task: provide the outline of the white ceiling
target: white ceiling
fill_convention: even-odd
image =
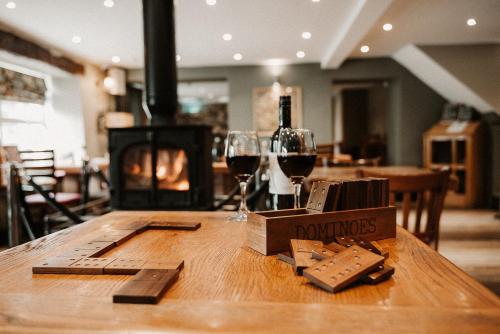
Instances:
[[[337,67],[349,56],[389,56],[408,43],[445,44],[492,42],[500,42],[500,0],[322,0],[316,3],[309,0],[217,0],[216,6],[208,6],[204,0],[177,0],[176,12],[177,28],[177,51],[181,56],[180,67],[228,65],[261,64],[276,58],[289,63],[321,62],[323,67],[330,68]],[[57,51],[61,51],[78,59],[102,65],[111,65],[111,57],[116,55],[121,58],[120,66],[131,68],[143,67],[142,23],[141,0],[116,0],[113,8],[103,7],[103,0],[15,0],[16,9],[6,9],[7,0],[0,0],[0,21],[16,32],[31,38]],[[388,20],[395,26],[392,32],[383,32],[380,25]],[[465,20],[471,16],[478,20],[478,25],[472,29],[465,25]],[[363,55],[357,51],[363,43],[370,44],[371,52]],[[301,34],[304,30],[313,33],[310,40],[301,39]],[[81,35],[82,41],[79,45],[71,42],[72,35]],[[227,32],[232,34],[233,39],[227,43],[220,37]],[[232,55],[237,52],[243,55],[242,61],[234,61]],[[295,55],[298,50],[303,50],[307,55],[299,60]]]
[[[117,55],[121,57],[123,65],[127,67],[140,67],[143,61],[142,30],[142,8],[140,0],[115,0],[115,6],[111,8],[103,7],[103,0],[11,0],[16,2],[16,9],[6,9],[7,0],[0,0],[0,21],[19,33],[23,34],[52,49],[59,50],[76,58],[98,64],[110,64],[113,56]],[[71,40],[74,35],[80,36],[83,41],[79,44],[74,44]]]
[[[472,44],[481,43],[500,43],[500,0],[396,0],[372,27],[359,44],[365,44],[370,46],[370,52],[366,54],[360,52],[359,47],[354,50],[351,56],[362,57],[376,57],[392,55],[407,44],[434,45]],[[385,32],[382,28],[383,24],[388,22],[393,25],[393,31]],[[465,22],[470,18],[476,19],[477,25],[470,28]]]

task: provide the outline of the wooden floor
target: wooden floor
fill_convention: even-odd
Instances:
[[[439,252],[463,270],[481,282],[499,295],[500,295],[500,219],[495,219],[493,210],[454,210],[448,209],[443,212],[441,223],[441,238]]]

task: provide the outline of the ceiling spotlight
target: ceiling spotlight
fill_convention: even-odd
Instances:
[[[232,40],[232,35],[228,33],[226,33],[222,35],[222,39],[226,41],[228,41]]]
[[[370,46],[364,45],[362,46],[361,46],[360,50],[362,53],[366,53],[369,52],[370,48],[368,47]]]
[[[113,0],[104,0],[103,4],[104,6],[109,8],[113,7],[115,3],[114,2]]]
[[[309,32],[303,32],[302,34],[302,38],[305,39],[310,39],[312,36],[313,35]]]
[[[391,31],[393,28],[392,24],[388,23],[385,23],[383,26],[383,30],[386,31]]]
[[[469,18],[467,21],[467,25],[470,26],[474,26],[478,23],[477,22],[474,18]]]
[[[236,53],[233,55],[233,59],[237,61],[240,61],[243,57],[241,53]]]
[[[298,59],[299,58],[304,58],[305,56],[305,52],[303,51],[297,51],[296,55]]]
[[[178,53],[176,56],[176,60],[178,63],[181,59],[181,57]]]
[[[206,0],[206,4],[210,6],[212,6],[216,5],[217,0]]]
[[[312,0],[312,2],[320,2],[320,0]]]
[[[12,9],[16,8],[16,3],[12,1],[8,1],[10,2],[7,2],[5,6],[7,7],[5,8]]]
[[[72,42],[76,44],[80,44],[82,42],[82,38],[80,36],[76,35],[74,35],[71,40]]]
[[[121,60],[119,56],[113,56],[111,59],[113,63],[119,63]]]

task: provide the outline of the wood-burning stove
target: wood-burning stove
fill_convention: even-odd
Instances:
[[[145,111],[149,118],[151,126],[138,126],[130,128],[109,129],[109,137],[111,196],[111,204],[116,209],[182,209],[201,210],[211,208],[213,203],[213,179],[211,151],[213,141],[211,127],[200,125],[175,125],[177,105],[177,84],[173,0],[143,0],[143,10],[145,53]]]
[[[213,184],[211,148],[212,139],[211,126],[159,126],[110,129],[109,136],[111,199],[112,207],[120,209],[189,209],[198,210],[209,209],[213,203]]]

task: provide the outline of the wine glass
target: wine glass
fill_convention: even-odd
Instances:
[[[257,134],[255,131],[230,131],[228,134],[225,152],[226,160],[227,165],[230,171],[240,184],[241,196],[241,202],[237,214],[229,219],[233,221],[246,221],[248,212],[246,201],[247,189],[247,185],[249,181],[253,176],[257,170],[260,164],[260,160],[261,156],[260,151],[260,146]]]
[[[294,186],[294,208],[297,209],[300,207],[300,197],[301,187],[305,177],[309,176],[314,167],[316,158],[316,146],[313,133],[307,129],[295,129],[285,128],[280,130],[277,147],[278,162],[281,169],[286,176],[290,179]]]

